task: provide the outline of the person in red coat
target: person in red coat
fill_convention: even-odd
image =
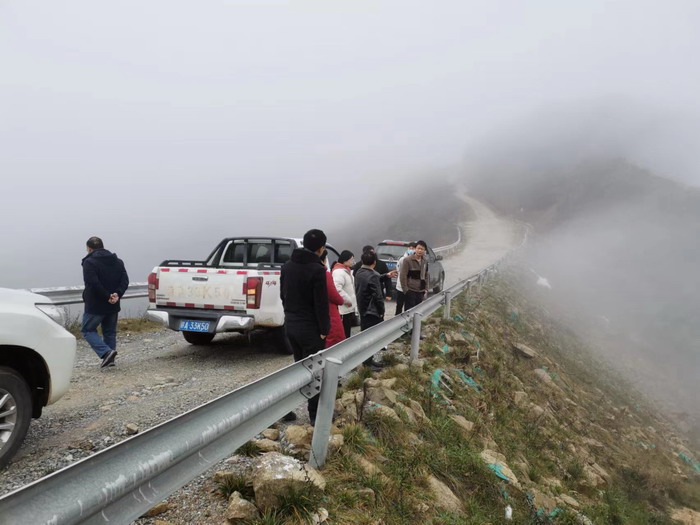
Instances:
[[[328,348],[345,339],[345,333],[341,317],[338,308],[339,305],[343,305],[345,302],[336,289],[332,275],[329,271],[326,271],[327,284],[329,304],[330,326],[330,330],[326,339],[325,348]],[[323,264],[327,266],[327,251],[321,257]]]

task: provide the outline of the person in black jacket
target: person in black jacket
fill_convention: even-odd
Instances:
[[[117,353],[116,348],[117,321],[120,308],[120,299],[127,290],[129,283],[128,277],[123,261],[114,254],[105,249],[102,240],[98,237],[91,237],[86,244],[88,255],[82,259],[83,276],[85,287],[83,294],[83,300],[85,305],[81,328],[81,332],[83,336],[98,356],[102,359],[101,368],[114,365]],[[102,329],[102,338],[98,333],[96,328],[101,325]]]
[[[393,288],[392,277],[397,276],[398,272],[395,270],[390,272],[385,262],[376,257],[376,265],[374,269],[379,275],[382,294],[390,302]],[[370,245],[365,245],[362,250],[362,254],[369,252],[376,254],[374,247]],[[360,259],[353,268],[353,274],[355,277],[363,264]]]
[[[313,229],[304,234],[303,247],[294,250],[289,261],[285,263],[281,270],[280,281],[280,293],[285,315],[285,331],[287,339],[293,351],[295,361],[301,360],[324,349],[326,338],[330,330],[326,269],[320,258],[325,250],[326,236],[321,230]],[[308,407],[311,424],[314,424],[318,403],[318,394],[308,400]],[[286,415],[285,420],[292,420],[296,418],[293,412]]]
[[[385,307],[384,299],[380,282],[380,274],[375,270],[377,261],[376,254],[372,251],[367,251],[362,254],[361,259],[362,266],[358,270],[355,277],[355,287],[357,303],[361,321],[361,331],[368,329],[384,321]],[[378,368],[381,366],[371,357],[362,363],[373,368]]]

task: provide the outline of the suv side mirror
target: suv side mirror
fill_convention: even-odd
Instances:
[[[436,261],[440,261],[443,260],[443,256],[441,255],[436,255],[435,259]]]

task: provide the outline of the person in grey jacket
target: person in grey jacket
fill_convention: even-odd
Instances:
[[[362,254],[361,258],[362,266],[357,272],[355,278],[355,292],[361,323],[361,332],[381,323],[384,319],[385,309],[384,298],[380,281],[380,275],[375,270],[377,260],[375,252],[367,252]],[[370,357],[363,364],[376,368],[381,366]]]

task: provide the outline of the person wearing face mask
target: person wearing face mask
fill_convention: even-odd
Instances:
[[[401,285],[400,279],[397,279],[396,286],[397,295],[396,300],[396,308],[395,315],[402,314],[405,301],[405,294],[403,289]],[[401,256],[397,262],[396,270],[400,273],[402,262],[408,257],[414,254],[417,243],[413,241],[409,243],[406,252]]]
[[[405,310],[408,310],[422,302],[428,293],[429,271],[427,258],[425,254],[427,250],[427,244],[421,240],[416,243],[415,253],[404,260],[399,275],[400,282],[405,294]]]
[[[338,306],[346,339],[351,336],[351,329],[357,322],[357,303],[355,293],[354,277],[352,271],[355,262],[353,253],[348,250],[344,250],[335,264],[332,270],[332,274],[333,282],[337,291],[344,300],[344,304]]]

